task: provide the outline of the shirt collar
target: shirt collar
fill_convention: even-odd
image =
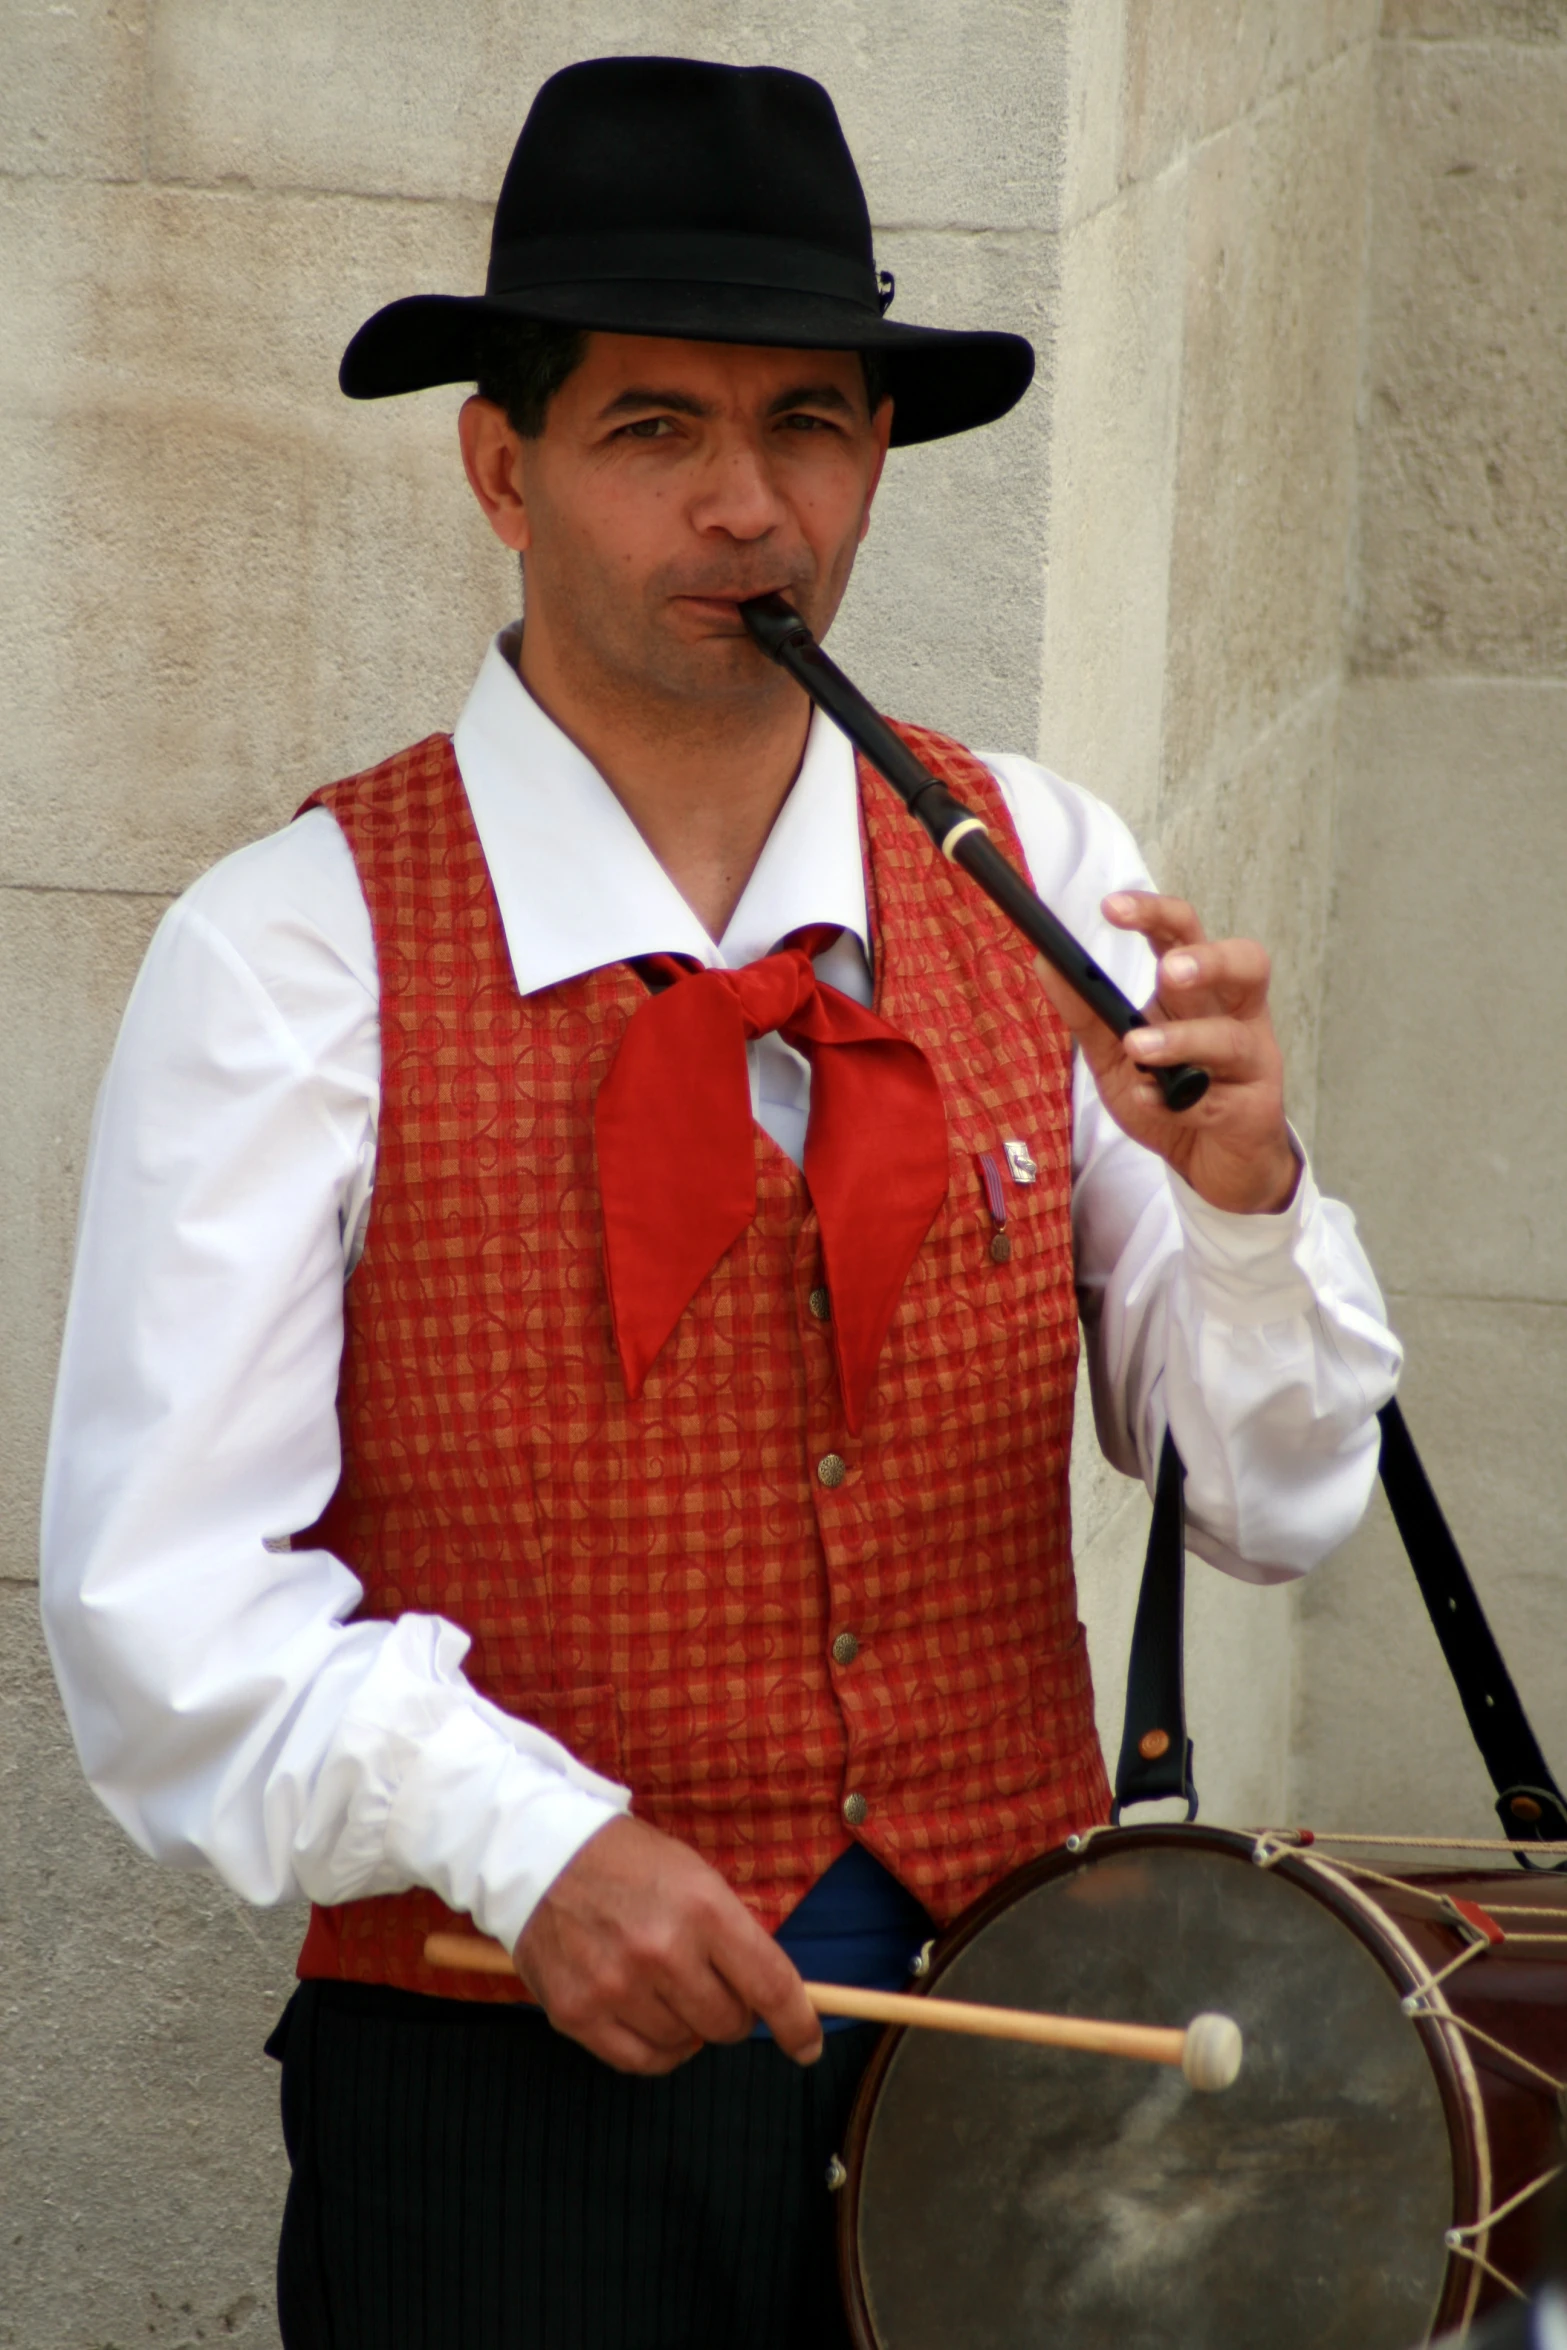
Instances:
[[[496,895],[517,986],[524,996],[597,968],[657,952],[683,953],[712,968],[736,968],[766,953],[792,931],[808,923],[834,923],[851,933],[868,963],[868,924],[855,766],[851,747],[819,712],[813,713],[803,763],[721,942],[710,939],[602,776],[524,688],[506,652],[504,635],[490,645],[455,732],[455,753]]]

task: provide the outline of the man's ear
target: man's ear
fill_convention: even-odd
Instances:
[[[522,483],[522,441],[501,406],[474,394],[464,404],[459,417],[459,437],[466,474],[474,494],[493,532],[503,544],[522,555],[532,542]]]

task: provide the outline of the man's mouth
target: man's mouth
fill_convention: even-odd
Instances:
[[[729,623],[726,632],[744,636],[746,631],[738,609],[741,604],[763,594],[775,593],[790,597],[795,586],[794,582],[772,582],[733,588],[681,591],[670,600],[702,616]]]

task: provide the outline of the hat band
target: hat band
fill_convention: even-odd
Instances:
[[[704,232],[617,233],[530,238],[493,246],[487,278],[488,296],[512,295],[553,285],[616,280],[742,285],[824,296],[853,303],[879,317],[878,284],[873,265],[787,238]]]

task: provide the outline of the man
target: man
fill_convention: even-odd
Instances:
[[[218,1869],[252,1899],[316,1902],[279,2048],[293,2176],[279,2272],[287,2344],[822,2344],[840,2337],[825,2179],[870,2036],[820,2030],[801,1975],[896,1984],[920,1942],[999,1875],[1107,1810],[1071,1566],[1066,1477],[1080,1305],[1108,1453],[1146,1475],[1170,1427],[1187,1462],[1194,1544],[1253,1581],[1299,1573],[1351,1530],[1366,1500],[1398,1354],[1347,1216],[1319,1198],[1288,1129],[1261,948],[1206,940],[1191,908],[1157,894],[1109,811],[1025,761],[917,740],[1149,1016],[1123,1049],[1051,978],[748,641],[738,603],[781,590],[822,633],[844,593],[888,447],[984,424],[1022,397],[1033,356],[1019,337],[924,330],[884,318],[863,198],[826,94],[803,76],[658,59],[574,66],[539,92],[500,195],[487,297],[397,302],[355,336],[342,375],[354,397],[477,379],[460,431],[474,495],[525,575],[525,624],[491,648],[458,729],[320,794],[290,829],[218,867],[172,912],[147,960],[101,1100],[56,1420],[46,1526],[46,1613],[61,1683],[92,1784],[147,1850]],[[516,1986],[431,1968],[425,1935],[469,1918],[516,1952]],[[1214,1080],[1194,1114],[1165,1113],[1146,1069],[1196,1059]]]

